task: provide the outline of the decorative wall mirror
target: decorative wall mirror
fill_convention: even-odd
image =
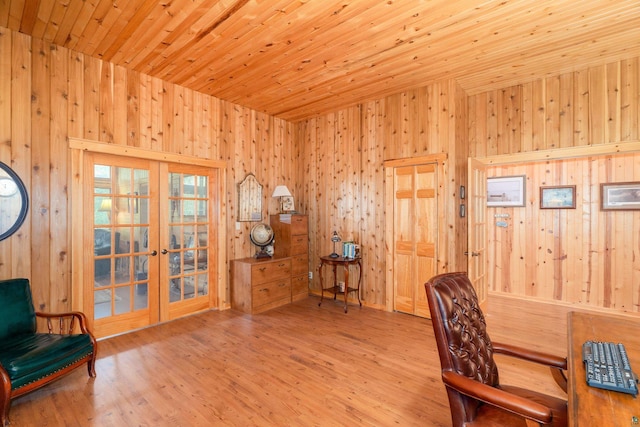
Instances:
[[[262,218],[262,187],[257,180],[254,175],[250,173],[245,178],[238,186],[238,217],[237,221],[242,222],[247,222],[260,221]]]
[[[14,171],[6,164],[0,162],[0,241],[7,238],[16,232],[25,220],[28,209],[28,197],[26,189],[22,181]]]

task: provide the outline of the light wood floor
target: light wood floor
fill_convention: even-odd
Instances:
[[[85,369],[79,369],[51,385],[13,401],[10,416],[13,426],[335,426],[450,426],[450,419],[446,394],[440,379],[439,361],[429,320],[408,315],[352,306],[345,316],[340,302],[327,301],[319,308],[317,296],[258,315],[250,316],[231,310],[201,314],[132,333],[100,341],[96,380],[89,379]],[[489,305],[487,317],[493,340],[529,345],[566,356],[566,323],[564,315],[538,308],[524,307],[516,300],[498,300]],[[563,396],[545,368],[515,363],[499,358],[501,382],[525,386],[559,396]]]

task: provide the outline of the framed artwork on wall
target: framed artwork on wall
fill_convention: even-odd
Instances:
[[[282,198],[282,206],[281,208],[283,212],[291,212],[295,210],[295,205],[293,196],[285,196],[283,197]]]
[[[525,175],[519,175],[515,176],[495,177],[487,178],[487,206],[492,207],[518,207],[525,206]]]
[[[540,209],[576,209],[576,186],[572,185],[565,185],[563,186],[548,186],[540,187]]]
[[[621,182],[619,183],[609,183],[601,184],[601,192],[602,210],[640,210],[640,182]]]

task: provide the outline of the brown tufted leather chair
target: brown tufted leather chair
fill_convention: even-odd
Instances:
[[[567,404],[564,400],[532,391],[499,383],[498,370],[492,354],[499,353],[550,366],[553,376],[561,387],[566,391],[566,378],[563,371],[566,367],[566,359],[504,344],[492,343],[487,333],[485,320],[472,285],[465,273],[448,273],[433,277],[425,284],[441,365],[443,381],[446,387],[450,406],[453,426],[521,426],[540,425],[567,426]]]

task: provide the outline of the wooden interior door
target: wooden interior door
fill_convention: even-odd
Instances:
[[[394,168],[393,177],[393,260],[394,310],[429,318],[430,314],[423,284],[436,273],[437,235],[437,163],[417,165],[399,166]]]
[[[213,219],[218,217],[212,207],[218,205],[215,190],[218,186],[216,172],[209,168],[170,163],[161,165],[160,202],[162,206],[160,217],[160,234],[163,244],[160,261],[160,320],[169,320],[213,307],[217,305],[215,288],[211,289],[217,272],[214,254],[216,250],[210,243],[218,241]]]
[[[93,323],[93,331],[97,337],[104,337],[147,326],[158,322],[159,317],[158,302],[158,287],[149,284],[157,283],[157,257],[153,256],[153,248],[157,246],[157,204],[150,184],[158,182],[158,164],[152,161],[89,153],[85,158],[85,170],[93,172],[85,174],[90,184],[85,186],[85,212],[93,212],[84,218],[85,249],[83,253],[85,269],[83,310]]]
[[[486,309],[486,304],[488,291],[487,274],[487,255],[486,251],[487,237],[487,232],[486,183],[487,179],[486,174],[486,168],[484,164],[470,157],[469,161],[468,174],[469,178],[468,203],[468,275],[476,291],[482,308]]]
[[[218,178],[216,170],[205,167],[153,161],[143,159],[91,153],[85,156],[85,170],[90,171],[90,185],[85,186],[85,212],[93,212],[84,222],[85,247],[92,249],[84,251],[83,311],[89,316],[95,336],[102,337],[122,333],[214,307],[217,303],[217,263],[216,252],[217,232],[213,226],[218,214]]]

